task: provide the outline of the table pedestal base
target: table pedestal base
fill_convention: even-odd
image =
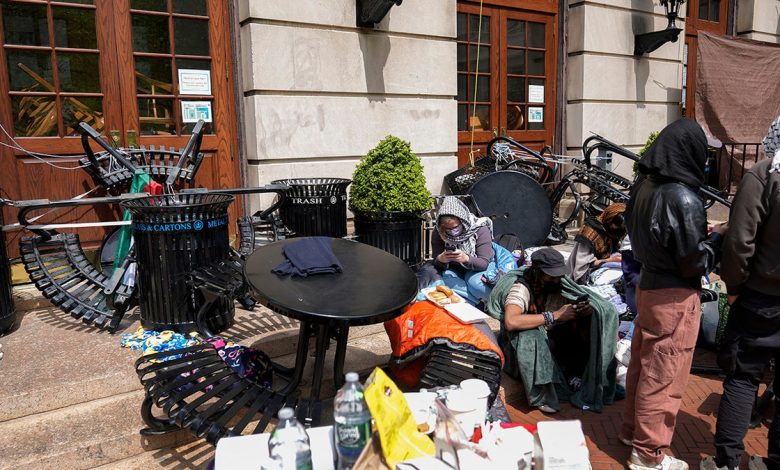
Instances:
[[[320,396],[324,370],[326,352],[331,338],[336,339],[336,347],[334,361],[334,385],[337,390],[344,384],[344,364],[347,346],[349,327],[346,323],[333,325],[317,324],[301,321],[300,325],[295,365],[292,369],[274,364],[275,369],[279,374],[288,378],[289,383],[279,392],[284,395],[289,395],[295,392],[301,382],[307,359],[309,338],[316,337],[315,361],[312,382],[311,397],[300,399],[297,416],[306,427],[319,425],[321,409],[321,403]]]

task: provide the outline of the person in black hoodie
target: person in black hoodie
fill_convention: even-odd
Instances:
[[[627,466],[632,469],[688,470],[688,464],[663,453],[670,445],[682,396],[686,387],[701,316],[700,303],[701,277],[711,271],[719,260],[722,237],[726,230],[725,224],[715,227],[709,237],[705,208],[697,193],[704,182],[704,172],[707,155],[707,138],[699,125],[690,119],[679,119],[665,128],[639,162],[640,177],[633,187],[625,215],[627,228],[635,257],[642,265],[640,279],[636,292],[638,315],[631,348],[631,361],[628,369],[626,405],[620,441],[633,447]]]
[[[706,457],[699,465],[702,470],[737,469],[744,450],[743,440],[747,431],[757,390],[769,361],[775,358],[775,371],[780,365],[780,116],[772,124],[763,142],[764,152],[769,158],[757,163],[744,176],[735,196],[729,222],[730,230],[724,242],[721,277],[727,286],[731,308],[718,359],[726,374],[723,394],[720,402],[715,437],[716,457]],[[780,382],[775,374],[774,386],[775,402],[775,414],[769,430],[767,459],[753,455],[748,464],[749,470],[780,469],[780,406],[777,401],[780,396]]]

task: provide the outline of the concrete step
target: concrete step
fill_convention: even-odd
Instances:
[[[210,461],[214,458],[215,448],[204,440],[200,439],[196,441],[155,450],[150,450],[126,459],[118,460],[95,468],[98,470],[136,470],[165,469],[205,469]]]
[[[180,431],[162,436],[144,438],[138,434],[143,425],[139,411],[144,394],[142,390],[137,390],[70,406],[49,412],[33,414],[0,423],[0,453],[3,457],[0,468],[27,469],[57,468],[80,469],[90,468],[129,458],[150,450],[174,446],[194,439],[187,431]]]

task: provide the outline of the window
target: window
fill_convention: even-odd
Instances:
[[[698,11],[698,19],[713,22],[719,22],[720,18],[720,0],[699,0]]]
[[[98,130],[103,130],[103,95],[101,91],[99,52],[96,37],[95,5],[93,1],[83,0],[66,4],[59,2],[45,1],[33,3],[8,2],[2,6],[3,17],[4,49],[9,82],[9,93],[14,121],[14,134],[19,137],[34,137],[75,135],[75,125],[84,120]]]

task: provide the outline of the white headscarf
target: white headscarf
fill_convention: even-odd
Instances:
[[[776,172],[780,172],[780,117],[777,117],[770,126],[767,135],[762,141],[765,153],[767,157],[772,159],[769,171],[771,173]]]

